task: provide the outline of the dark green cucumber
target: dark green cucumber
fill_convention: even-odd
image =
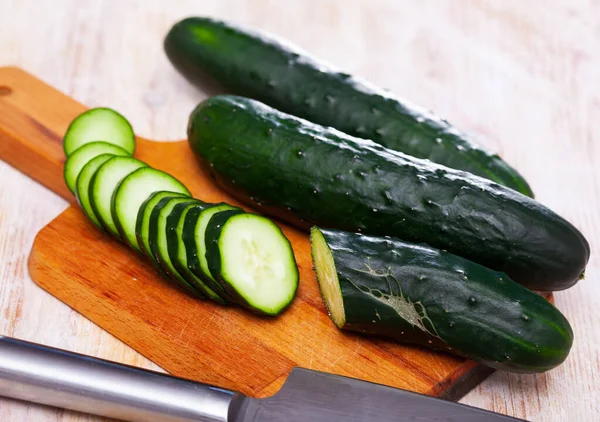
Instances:
[[[167,247],[170,260],[177,272],[187,280],[189,284],[194,286],[204,294],[208,298],[225,305],[227,302],[210,288],[201,278],[196,276],[187,266],[187,256],[184,243],[182,238],[185,216],[190,209],[199,205],[197,202],[190,203],[188,202],[182,202],[175,205],[166,220],[166,233]]]
[[[148,236],[151,254],[153,259],[164,273],[176,283],[180,287],[189,292],[193,292],[198,296],[204,298],[204,293],[194,284],[189,282],[177,271],[170,258],[167,244],[166,221],[174,206],[181,203],[188,204],[199,203],[200,201],[187,197],[174,196],[161,199],[154,207],[151,212],[149,223],[149,234]]]
[[[568,222],[536,201],[513,190],[468,173],[448,168],[387,149],[371,141],[356,138],[277,111],[254,100],[231,96],[216,96],[200,104],[190,116],[188,136],[192,149],[207,165],[223,186],[239,198],[259,207],[263,211],[280,217],[300,226],[316,225],[375,235],[392,235],[410,242],[423,242],[507,274],[514,280],[532,289],[545,291],[565,289],[573,285],[582,275],[589,258],[589,245],[581,233]]]
[[[229,92],[257,99],[279,110],[325,126],[330,126],[357,137],[370,139],[389,148],[454,168],[470,172],[507,186],[529,196],[534,195],[524,178],[498,156],[477,145],[472,138],[430,112],[395,97],[389,93],[357,78],[331,69],[296,48],[273,37],[209,18],[188,18],[174,25],[165,39],[165,51],[176,68],[192,82],[201,85],[209,79],[217,82]]]
[[[316,272],[322,294],[332,320],[342,329],[384,336],[403,342],[412,343],[459,354],[491,367],[514,372],[542,372],[557,366],[566,359],[573,341],[573,332],[566,318],[547,300],[512,281],[508,276],[454,255],[425,246],[414,245],[394,238],[380,238],[333,230],[313,228],[311,232],[311,247]]]
[[[229,210],[214,214],[207,225],[205,234],[206,258],[212,275],[238,304],[256,313],[273,316],[278,315],[291,304],[297,291],[299,275],[293,251],[289,241],[278,226],[266,217],[237,210]]]

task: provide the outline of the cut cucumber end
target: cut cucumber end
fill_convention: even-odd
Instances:
[[[93,108],[81,114],[72,121],[67,130],[63,140],[63,146],[65,154],[68,157],[83,145],[96,141],[103,141],[120,147],[132,155],[135,149],[135,138],[133,130],[129,122],[120,113],[108,108]]]
[[[325,239],[318,227],[312,227],[310,234],[311,252],[317,279],[325,305],[331,318],[338,328],[342,329],[346,322],[344,305],[337,272],[332,252]]]
[[[85,165],[92,159],[102,154],[111,154],[117,156],[129,156],[128,152],[118,146],[106,142],[96,141],[87,144],[78,149],[66,160],[64,168],[64,178],[68,188],[74,195],[76,192],[76,184],[79,174]]]
[[[290,304],[294,297],[298,286],[298,272],[293,252],[289,241],[278,226],[268,219],[259,215],[243,213],[230,217],[222,228],[218,243],[221,262],[220,277],[253,309],[269,315],[277,315]]]

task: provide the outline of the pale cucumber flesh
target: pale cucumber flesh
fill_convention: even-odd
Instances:
[[[117,156],[129,156],[128,152],[117,146],[104,142],[93,142],[85,145],[80,148],[67,158],[64,168],[64,179],[70,191],[75,194],[76,190],[76,182],[79,174],[83,167],[92,159],[102,154],[111,154]]]
[[[131,157],[118,156],[120,157],[114,157],[101,165],[96,172],[90,184],[90,200],[92,207],[105,229],[116,236],[120,236],[112,216],[111,209],[111,200],[114,192],[119,183],[128,175],[139,168],[146,167],[148,165]]]
[[[130,174],[121,181],[112,199],[111,208],[112,215],[121,236],[123,240],[135,249],[142,252],[138,245],[135,229],[139,209],[146,199],[153,193],[159,191],[182,191],[191,196],[188,190],[176,179],[172,176],[162,171],[146,167],[137,170]]]
[[[275,315],[281,312],[294,298],[298,284],[298,271],[291,245],[278,226],[268,219],[259,215],[244,213],[231,216],[223,226],[218,241],[218,247],[220,260],[219,279],[222,283],[226,283],[228,288],[235,292],[247,307],[265,314]]]
[[[195,243],[197,247],[198,259],[202,273],[212,281],[216,281],[210,271],[206,257],[205,235],[207,226],[212,216],[219,212],[236,209],[237,208],[227,204],[221,204],[207,209],[202,212],[199,217],[195,229]]]
[[[83,168],[79,174],[76,184],[76,198],[81,207],[90,220],[97,226],[102,229],[103,227],[99,219],[91,205],[89,193],[89,184],[99,167],[107,161],[114,157],[112,154],[102,154],[89,161]]]
[[[65,154],[68,157],[77,149],[86,144],[96,141],[103,141],[121,147],[131,156],[135,149],[135,138],[132,127],[126,119],[116,111],[106,108],[93,108],[81,114],[72,121],[67,130],[63,140],[63,146]]]

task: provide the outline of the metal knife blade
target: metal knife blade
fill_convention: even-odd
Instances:
[[[134,422],[305,422],[377,422],[432,421],[463,422],[485,421],[492,422],[513,421],[517,419],[446,401],[360,380],[299,368],[294,369],[278,393],[266,399],[253,399],[234,392],[155,372],[103,360],[8,337],[0,336],[0,395]]]
[[[265,399],[256,399],[241,397],[234,399],[229,411],[229,422],[273,422],[277,421],[294,422],[368,422],[372,421],[387,422],[423,422],[427,421],[452,422],[503,422],[520,420],[480,409],[419,394],[351,378],[300,368],[294,368],[280,391],[273,396]]]

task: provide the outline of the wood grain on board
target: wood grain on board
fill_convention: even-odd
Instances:
[[[207,94],[191,88],[170,66],[161,48],[162,38],[172,23],[188,15],[215,16],[274,32],[351,73],[356,74],[439,113],[463,129],[480,136],[480,142],[499,153],[528,178],[538,199],[578,226],[592,244],[592,257],[584,280],[573,288],[555,295],[558,308],[569,318],[575,332],[575,344],[567,361],[557,369],[538,375],[520,375],[498,371],[460,401],[469,404],[535,421],[600,421],[600,350],[599,263],[594,245],[600,240],[600,169],[600,86],[597,79],[600,74],[600,18],[597,1],[521,0],[474,0],[401,2],[396,0],[288,0],[284,6],[270,0],[179,0],[173,3],[156,0],[59,0],[48,2],[33,0],[6,0],[0,8],[0,65],[19,65],[85,105],[114,107],[129,118],[139,134],[158,139],[182,139],[189,110]],[[156,370],[160,368],[31,282],[26,266],[34,235],[67,206],[67,202],[0,160],[0,333]],[[0,398],[0,421],[91,422],[101,418]]]
[[[276,318],[261,318],[235,307],[225,307],[191,298],[160,277],[149,262],[91,224],[77,206],[72,206],[39,232],[34,242],[29,261],[30,276],[40,286],[173,374],[262,397],[274,394],[295,365],[363,379],[432,395],[452,398],[465,393],[491,371],[466,360],[417,348],[341,332],[331,322],[322,303],[312,267],[307,233],[284,225],[283,230],[292,243],[300,272],[300,285],[296,300],[284,314]],[[85,108],[18,68],[0,68],[0,79],[6,87],[0,101],[0,158],[69,200],[74,198],[65,190],[61,172],[63,164],[62,136],[70,121]],[[175,176],[185,184],[196,197],[208,202],[226,202],[240,206],[234,199],[216,187],[209,174],[200,168],[186,141],[162,143],[138,139],[136,157]]]

